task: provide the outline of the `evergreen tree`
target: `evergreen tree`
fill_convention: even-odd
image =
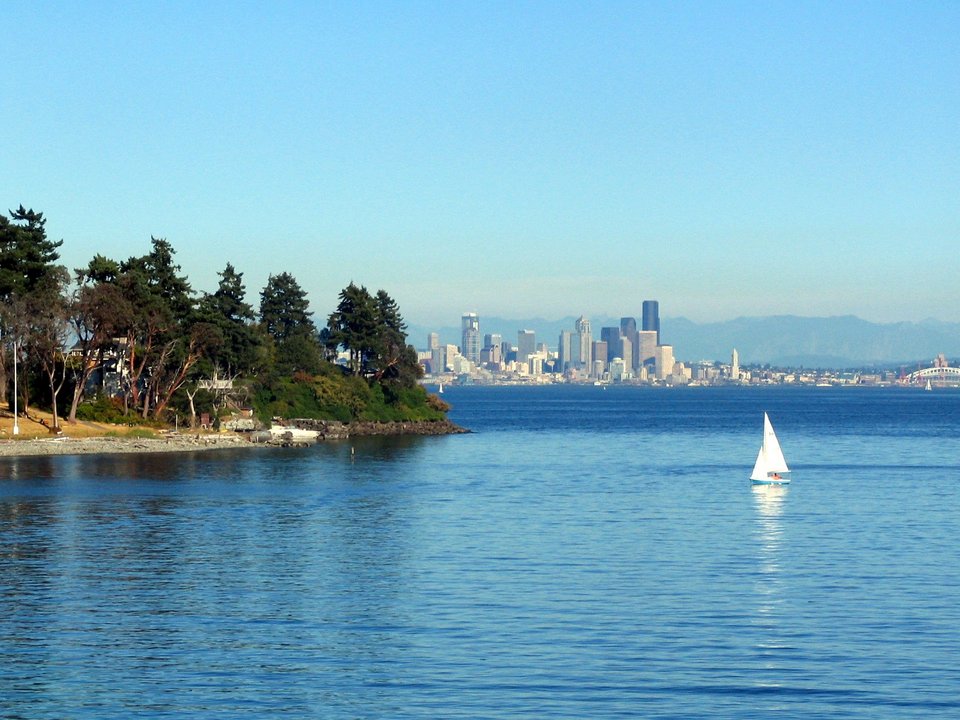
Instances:
[[[261,293],[260,319],[268,334],[279,343],[297,335],[316,335],[316,329],[312,320],[306,294],[291,274],[285,272],[278,275],[269,276],[267,284]]]
[[[47,239],[43,214],[26,209],[21,205],[17,211],[10,211],[10,219],[0,214],[0,300],[9,300],[12,295],[30,293],[49,273],[54,272],[55,264],[59,257],[58,249],[63,241],[51,241]]]
[[[321,355],[316,329],[312,320],[306,293],[289,272],[271,276],[261,294],[260,315],[261,325],[274,344],[276,352],[276,371],[281,374],[289,374],[299,371],[311,373],[318,371]]]
[[[55,264],[59,257],[58,249],[63,241],[52,241],[47,238],[44,214],[25,209],[21,204],[18,209],[10,212],[10,218],[0,214],[0,332],[6,345],[9,338],[22,338],[27,330],[22,321],[26,318],[12,311],[14,307],[25,307],[31,294],[50,276],[59,273],[59,267]],[[7,357],[5,352],[0,351],[0,402],[5,402],[7,397]]]
[[[377,332],[375,374],[376,379],[388,379],[400,377],[400,366],[404,361],[406,353],[406,326],[400,313],[398,305],[383,289],[377,291],[375,299],[376,314],[378,327]]]
[[[199,315],[202,320],[218,327],[222,337],[222,343],[211,360],[220,365],[230,374],[252,370],[257,363],[260,338],[252,324],[255,319],[253,308],[245,301],[246,291],[242,280],[243,274],[236,271],[232,264],[228,263],[223,272],[219,273],[220,279],[217,290],[212,294],[205,295],[200,302]]]
[[[328,318],[329,342],[333,347],[342,347],[350,354],[349,367],[352,374],[356,375],[367,374],[370,360],[376,353],[379,321],[376,303],[364,286],[358,287],[352,282],[340,292],[337,309]]]

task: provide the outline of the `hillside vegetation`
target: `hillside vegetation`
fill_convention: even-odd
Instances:
[[[83,267],[71,271],[57,263],[61,242],[47,239],[43,214],[21,207],[0,218],[0,404],[13,408],[13,365],[17,365],[17,408],[34,404],[50,410],[54,428],[64,416],[71,425],[79,420],[148,425],[197,424],[199,417],[218,418],[248,410],[265,423],[278,416],[351,421],[437,421],[445,419],[446,405],[419,387],[420,368],[415,350],[406,342],[406,326],[396,302],[382,289],[373,294],[352,282],[340,292],[337,305],[320,328],[315,324],[306,293],[290,272],[271,275],[260,293],[258,309],[248,303],[242,273],[227,261],[215,292],[197,294],[175,260],[175,248],[164,238],[151,238],[147,253],[119,260],[96,255]]]

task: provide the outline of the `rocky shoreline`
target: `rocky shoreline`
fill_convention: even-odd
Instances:
[[[448,420],[436,421],[366,422],[368,421],[346,423],[335,421],[304,419],[293,419],[287,424],[297,429],[317,432],[320,440],[344,439],[357,436],[410,435],[437,436],[470,432]]]
[[[168,433],[156,438],[99,436],[93,437],[72,437],[66,436],[0,440],[0,457],[95,454],[190,452],[297,444],[270,440],[256,442],[255,433]],[[306,430],[317,431],[317,442],[343,440],[353,436],[398,435],[422,435],[435,436],[470,432],[448,421],[377,423],[372,422],[348,423],[308,420],[291,421],[291,426]]]

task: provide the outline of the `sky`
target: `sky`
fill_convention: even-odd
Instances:
[[[44,213],[50,238],[63,239],[62,262],[74,269],[99,253],[119,260],[149,252],[151,236],[167,238],[196,291],[213,291],[227,261],[241,271],[253,306],[270,274],[291,272],[320,320],[327,318],[348,282],[390,292],[411,324],[456,326],[463,311],[502,317],[639,316],[643,299],[659,299],[661,315],[703,322],[777,314],[809,316],[854,315],[876,322],[960,319],[960,3],[954,2],[254,2],[11,2],[3,3],[4,32],[0,56],[0,213],[22,204]]]

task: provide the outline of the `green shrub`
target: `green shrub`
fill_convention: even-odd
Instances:
[[[78,406],[76,416],[78,420],[115,424],[128,424],[145,425],[149,423],[136,413],[124,414],[122,400],[99,394],[93,399]]]
[[[326,419],[347,422],[358,420],[389,422],[444,419],[446,405],[432,397],[419,385],[407,386],[395,381],[372,383],[361,377],[345,374],[340,368],[325,362],[320,372],[316,374],[299,373],[289,378],[274,378],[256,387],[254,394],[254,405],[257,416],[263,423],[269,423],[273,417]]]

